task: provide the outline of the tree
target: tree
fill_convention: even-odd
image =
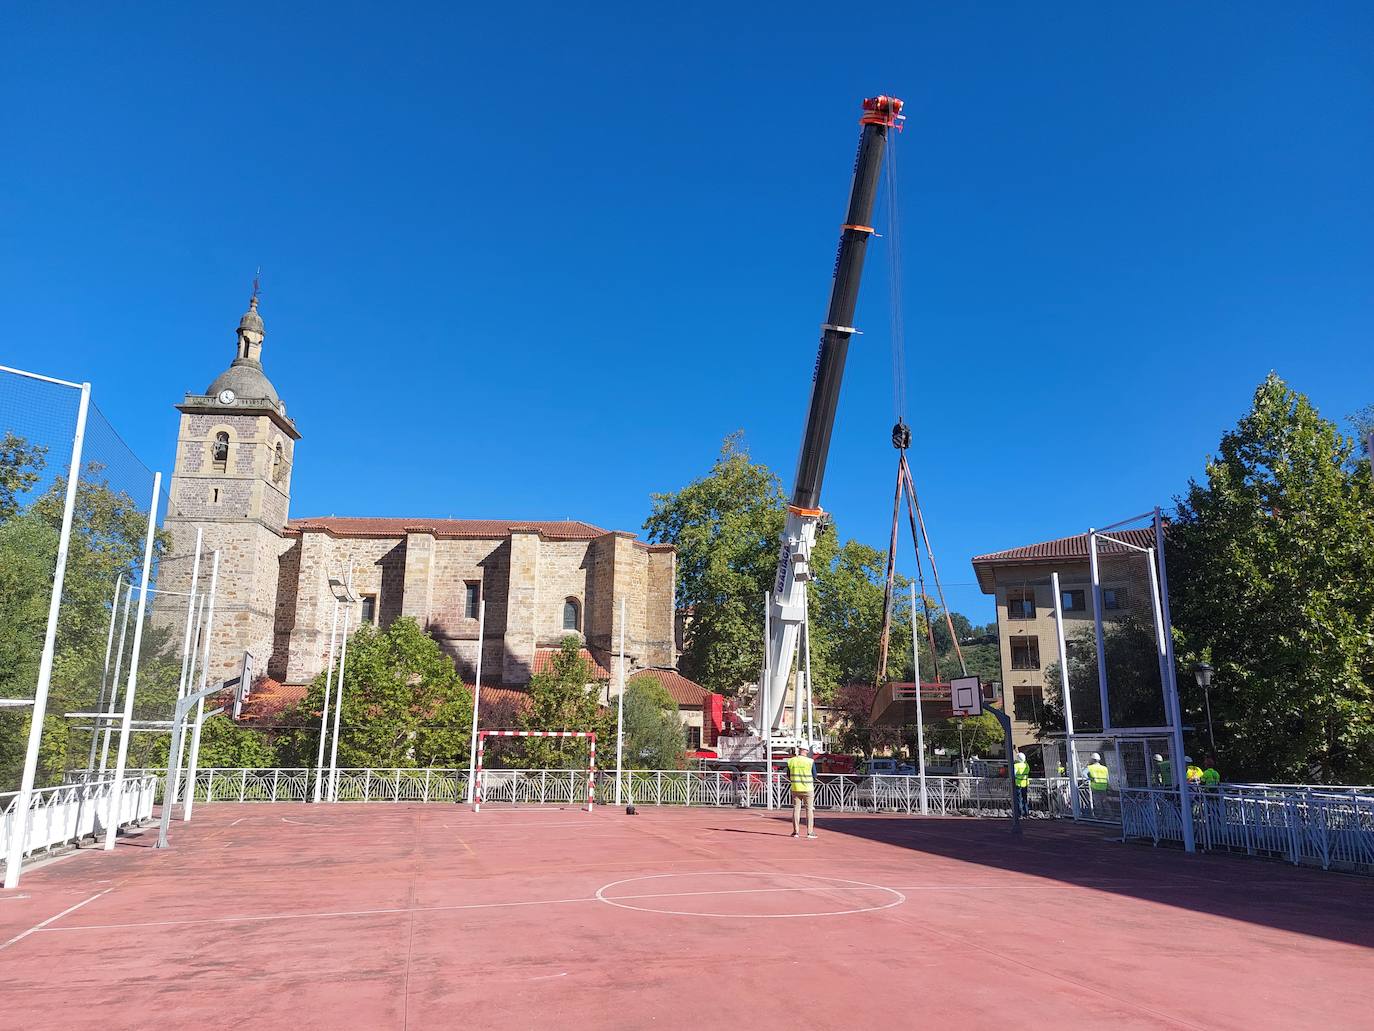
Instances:
[[[528,690],[529,704],[521,715],[521,727],[532,730],[595,732],[604,752],[608,742],[613,745],[613,722],[607,723],[606,713],[599,709],[595,692],[588,687],[593,683],[591,663],[582,656],[580,639],[570,634],[562,640],[559,650],[545,668],[531,679]],[[569,768],[587,763],[588,745],[586,739],[548,739],[530,738],[521,747],[511,746],[506,750],[508,763],[531,768]]]
[[[198,769],[223,768],[264,768],[277,766],[277,754],[265,735],[259,731],[236,724],[228,715],[220,714],[208,718],[203,722],[197,764]],[[167,764],[170,745],[170,735],[157,735],[154,746],[140,762],[143,766],[162,767]],[[190,764],[190,732],[188,728],[186,746],[182,761],[186,768]],[[313,767],[314,755],[309,762]]]
[[[1104,640],[1113,726],[1140,727],[1161,726],[1166,722],[1160,677],[1157,646],[1154,627],[1132,614],[1120,620],[1104,624]],[[1076,733],[1103,728],[1094,629],[1085,627],[1075,630],[1067,641],[1069,681]],[[1040,735],[1064,733],[1064,709],[1062,699],[1060,665],[1056,662],[1048,665],[1044,672],[1045,689],[1043,704],[1036,710],[1033,720]]]
[[[1207,461],[1204,483],[1191,480],[1167,539],[1174,620],[1179,632],[1179,657],[1184,668],[1204,658],[1216,669],[1211,698],[1219,750],[1229,778],[1363,782],[1374,778],[1374,501],[1368,463],[1356,459],[1355,444],[1273,373],[1256,390],[1251,410],[1220,442],[1219,453]],[[1201,692],[1186,672],[1178,676],[1187,723],[1203,724]]]
[[[30,490],[38,481],[45,465],[46,447],[29,444],[25,438],[6,430],[0,441],[0,523],[7,521],[20,510],[19,498]]]
[[[859,753],[871,759],[875,754],[901,747],[903,742],[902,727],[872,724],[871,717],[872,709],[878,688],[870,678],[842,684],[836,694],[834,705],[842,717],[837,726],[836,748],[842,752]]]
[[[623,762],[629,768],[665,770],[680,768],[683,763],[685,748],[683,731],[678,708],[663,685],[653,676],[638,676],[630,679],[626,686],[623,727],[624,731]]]
[[[470,741],[472,698],[450,658],[413,618],[403,617],[382,628],[365,624],[349,637],[342,711],[340,715],[338,758],[340,767],[443,767],[466,766]],[[281,738],[280,747],[284,760],[299,765],[313,765],[317,754],[320,715],[323,707],[326,673],[319,674],[304,698],[281,722],[297,727]]]
[[[1004,751],[1004,733],[1000,723],[991,713],[985,711],[977,717],[956,717],[934,722],[926,728],[926,742],[929,749],[944,748],[948,754],[956,754],[962,758],[975,756],[1002,758]]]

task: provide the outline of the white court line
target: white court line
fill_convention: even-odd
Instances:
[[[43,921],[0,945],[1,951],[17,943],[37,931],[46,929],[48,925],[115,889],[108,888],[91,896],[61,912]]]
[[[19,900],[29,898],[30,896],[26,894],[17,894],[19,895],[4,896],[0,896],[0,901],[11,900]]]
[[[891,900],[880,905],[865,906],[844,910],[801,913],[708,913],[689,911],[662,910],[627,904],[619,900],[623,898],[649,899],[655,895],[610,897],[605,894],[607,890],[623,884],[674,877],[693,876],[739,877],[744,876],[778,876],[772,871],[708,871],[685,873],[670,873],[627,878],[608,883],[597,890],[596,899],[617,908],[660,915],[754,919],[811,918],[852,915],[888,909],[905,903],[906,896],[894,889],[861,881],[801,873],[786,875],[811,878],[829,883],[814,888],[800,887],[793,888],[731,889],[681,893],[664,893],[662,897],[675,897],[683,895],[714,895],[760,893],[792,890],[799,891],[882,891],[892,896]]]

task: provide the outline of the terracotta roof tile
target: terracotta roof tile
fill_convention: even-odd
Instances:
[[[644,677],[653,678],[661,684],[676,704],[696,708],[702,708],[712,693],[673,669],[659,668],[651,668],[634,672],[630,677],[630,681]]]
[[[335,517],[331,516],[293,520],[286,526],[286,532],[297,534],[306,530],[326,531],[337,537],[401,537],[410,532],[431,532],[440,538],[497,539],[508,537],[515,530],[538,532],[546,538],[558,540],[591,540],[605,535],[608,531],[589,523],[573,520],[510,520],[365,517]]]
[[[1089,556],[1088,534],[1077,535],[977,556],[972,559],[973,565],[1019,562],[1038,562],[1068,559],[1086,560]],[[1128,529],[1111,532],[1110,536],[1126,541],[1138,547],[1154,547],[1155,541],[1153,529]],[[1102,555],[1127,553],[1132,549],[1105,536],[1099,535],[1098,554]]]
[[[534,660],[532,674],[537,675],[546,669],[560,650],[556,648],[536,649]],[[595,659],[595,658],[586,648],[582,648],[579,653],[581,657],[589,662],[592,668],[592,679],[596,681],[610,681],[611,673]]]
[[[263,726],[275,726],[285,711],[298,704],[307,695],[309,684],[287,685],[269,677],[261,677],[255,683],[240,712],[240,721]],[[232,706],[232,693],[227,693],[220,697],[220,704],[225,704],[227,709]]]

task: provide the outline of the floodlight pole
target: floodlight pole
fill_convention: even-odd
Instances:
[[[1091,575],[1098,679],[1102,722],[1104,732],[1111,729],[1105,647],[1105,638],[1103,620],[1103,602],[1097,548],[1097,533],[1091,527],[1088,532],[1089,544],[1090,571]]]
[[[133,606],[134,587],[131,582],[126,589],[124,611],[109,698],[109,714],[114,715],[118,697],[118,688],[121,676],[125,642],[131,610]],[[109,747],[112,730],[112,720],[104,720],[101,749],[98,772],[103,774],[107,768]]]
[[[321,802],[325,745],[328,737],[328,725],[334,667],[335,651],[338,630],[339,600],[336,594],[334,601],[326,676],[326,690],[324,696],[321,717],[313,801],[317,803]]]
[[[478,767],[479,741],[478,725],[485,631],[485,601],[484,594],[479,587],[478,641],[473,698],[473,708],[470,741],[470,758],[466,796],[466,800],[470,805],[473,801]]]
[[[117,831],[120,800],[127,757],[131,722],[133,715],[143,631],[157,522],[157,511],[161,488],[161,472],[156,472],[154,480],[140,581],[140,590],[121,729],[107,822],[104,849],[113,851]],[[164,798],[164,806],[171,804]]]
[[[622,596],[620,607],[619,650],[619,691],[617,711],[616,763],[615,806],[621,806],[622,800],[623,752],[624,700],[626,687],[625,666],[625,642],[626,602]]]
[[[1181,710],[1176,679],[1176,661],[1174,655],[1162,515],[1157,506],[1153,513],[1153,519],[1158,565],[1160,605],[1165,654],[1165,672],[1167,676],[1166,699],[1168,703],[1168,713],[1173,730],[1173,744],[1175,752],[1173,769],[1179,786],[1180,812],[1184,847],[1187,852],[1195,852],[1196,848],[1191,801],[1191,788],[1185,775],[1179,775],[1183,770],[1184,747]]]
[[[196,704],[196,714],[191,747],[185,798],[183,804],[183,822],[189,822],[192,816],[202,725],[204,714],[204,700],[208,677],[208,666],[215,608],[220,551],[215,549],[212,558],[211,580],[205,618],[201,630],[203,641],[200,674],[200,698]]]
[[[911,595],[912,645],[913,651],[913,674],[916,702],[918,741],[918,764],[921,813],[928,816],[928,800],[924,743],[923,718],[919,661],[919,635],[917,627],[917,594],[915,582],[910,585]]]
[[[112,605],[110,624],[107,636],[107,645],[104,659],[99,699],[96,708],[96,712],[103,712],[107,703],[106,694],[107,690],[111,656],[113,648],[115,624],[118,616],[120,599],[123,589],[123,572],[117,575]],[[93,721],[88,761],[86,769],[87,775],[94,770],[100,735],[101,721]]]
[[[194,646],[193,641],[194,636],[193,623],[197,617],[197,597],[198,577],[202,545],[203,529],[198,526],[196,533],[192,575],[188,597],[185,631],[183,637],[181,666],[178,687],[178,699],[184,696],[188,687],[188,666]]]
[[[343,634],[340,651],[340,659],[333,727],[333,736],[331,746],[329,796],[331,802],[337,802],[337,756],[340,722],[343,697],[349,624],[354,600],[351,587],[353,574],[353,567],[351,561],[345,584],[346,604],[344,612]]]
[[[772,784],[773,772],[773,708],[771,702],[771,670],[769,666],[769,643],[771,639],[771,629],[770,594],[764,592],[764,651],[763,680],[760,691],[763,697],[763,709],[764,719],[758,722],[766,733],[765,750],[766,769],[765,775],[766,810],[774,809]]]
[[[1057,641],[1059,656],[1061,694],[1063,702],[1068,762],[1070,803],[1073,819],[1077,822],[1080,818],[1080,801],[1078,796],[1076,746],[1068,668],[1068,660],[1059,574],[1056,570],[1051,574]],[[1048,768],[1045,772],[1048,783]]]
[[[14,801],[14,818],[6,861],[4,889],[13,889],[17,884],[28,832],[31,803],[54,660],[56,638],[75,504],[79,482],[85,431],[90,399],[90,383],[80,385],[80,394],[51,594],[31,716],[24,763],[19,791]]]

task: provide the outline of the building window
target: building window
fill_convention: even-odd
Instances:
[[[1126,608],[1126,588],[1104,588],[1102,591],[1104,609],[1109,610],[1117,610]]]
[[[1064,612],[1081,612],[1086,610],[1086,597],[1085,590],[1079,590],[1062,590],[1061,595],[1061,604]]]
[[[1007,595],[1007,618],[1014,620],[1035,618],[1036,613],[1035,604],[1035,597],[1033,588],[1009,588]]]
[[[225,431],[220,431],[215,436],[212,446],[212,453],[213,471],[218,472],[227,472],[229,449],[229,434]]]
[[[1011,665],[1014,670],[1037,670],[1041,668],[1037,636],[1018,636],[1011,638]]]
[[[467,581],[465,585],[464,606],[464,614],[466,618],[473,619],[479,618],[480,611],[481,589],[481,581]]]
[[[361,622],[365,624],[375,624],[377,615],[377,596],[374,594],[366,594],[361,596]]]
[[[220,488],[211,488],[210,504],[218,505],[220,502]]]
[[[684,729],[686,750],[691,751],[699,750],[701,747],[701,728],[693,726],[685,726]]]
[[[562,628],[567,631],[580,631],[580,609],[578,601],[573,598],[566,598],[563,608]]]
[[[280,483],[284,473],[284,457],[283,446],[280,440],[276,442],[272,470],[272,479],[274,483]]]
[[[1014,716],[1018,721],[1029,722],[1034,720],[1042,703],[1042,696],[1039,689],[1026,687],[1019,687],[1014,690]]]

